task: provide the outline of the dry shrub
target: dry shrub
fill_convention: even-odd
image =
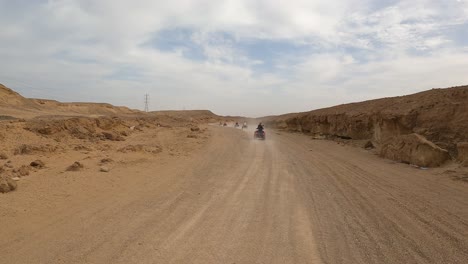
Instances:
[[[120,152],[126,153],[131,152],[146,152],[156,154],[162,152],[162,148],[159,146],[148,146],[140,144],[136,145],[128,145],[118,150]]]
[[[15,155],[26,155],[42,153],[48,153],[57,151],[58,147],[57,146],[53,146],[48,144],[44,145],[32,145],[22,144],[24,145],[20,145],[14,152]]]
[[[18,168],[13,170],[13,174],[14,172],[17,176],[21,176],[20,177],[29,175],[30,167],[28,166],[24,165]]]

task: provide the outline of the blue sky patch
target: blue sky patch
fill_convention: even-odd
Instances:
[[[150,41],[144,44],[144,46],[149,46],[157,49],[164,52],[176,52],[180,51],[184,57],[192,60],[199,61],[205,60],[206,58],[202,47],[193,42],[192,37],[193,31],[189,29],[179,28],[173,29],[165,29],[158,32],[155,35]]]
[[[220,32],[200,33],[187,28],[177,28],[173,29],[167,29],[157,32],[154,37],[143,46],[149,46],[164,52],[181,52],[185,58],[196,61],[204,61],[209,59],[206,53],[205,48],[209,47],[214,48],[218,47],[221,49],[227,47],[240,56],[232,58],[227,56],[233,54],[226,54],[226,57],[222,57],[217,58],[220,62],[236,64],[249,67],[259,72],[276,72],[278,63],[282,65],[291,63],[294,64],[299,62],[311,54],[323,52],[323,47],[315,43],[308,44],[300,43],[285,39],[268,39],[236,38],[233,34],[226,32]],[[245,58],[252,63],[249,64],[240,58]],[[197,40],[199,34],[202,36]]]
[[[444,33],[445,33],[448,38],[452,41],[454,45],[459,46],[468,46],[468,23],[462,23],[464,24],[459,24],[446,29]]]

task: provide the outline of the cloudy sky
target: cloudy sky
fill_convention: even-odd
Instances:
[[[468,84],[468,0],[280,0],[198,0],[175,0],[167,1],[145,0],[49,0],[0,0],[0,82],[28,97],[50,98],[63,101],[84,101],[105,102],[142,109],[144,94],[150,93],[150,109],[210,109],[219,114],[259,116],[309,110],[344,103],[389,96],[402,95],[438,87],[445,87]]]

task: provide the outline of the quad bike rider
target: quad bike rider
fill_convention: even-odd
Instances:
[[[237,121],[234,126],[234,127],[238,128],[236,127],[239,127],[239,123]]]
[[[265,140],[266,136],[265,132],[264,131],[264,127],[262,123],[260,122],[258,126],[257,125],[257,129],[254,133],[254,139],[260,139]]]
[[[244,121],[243,126],[242,124],[242,129],[245,129],[243,128],[247,129],[247,122]]]

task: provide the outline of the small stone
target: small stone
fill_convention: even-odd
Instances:
[[[100,169],[101,172],[108,172],[111,170],[109,168],[105,166],[101,166]]]
[[[30,166],[37,168],[43,168],[45,165],[43,161],[39,160],[36,160],[32,162],[31,161]]]
[[[102,158],[100,162],[102,163],[102,164],[114,162],[113,161],[111,158],[103,158],[103,160]]]
[[[19,181],[21,179],[18,177],[12,177],[14,178],[10,178],[15,181]]]
[[[112,132],[102,132],[102,134],[104,138],[105,139],[113,141],[125,141],[125,137],[124,139],[121,135],[116,134],[118,133]]]
[[[92,148],[82,145],[78,145],[74,147],[74,150],[79,151],[90,151],[91,149]]]
[[[81,163],[77,161],[75,162],[67,168],[67,171],[78,171],[82,169],[83,167],[84,169],[84,165]]]
[[[0,177],[0,193],[5,193],[13,191],[17,189],[17,185],[16,181],[15,181],[8,177]]]
[[[0,160],[4,160],[8,159],[8,156],[4,153],[0,153]]]
[[[375,147],[371,141],[367,141],[365,145],[364,146],[365,149],[367,150],[374,149]]]

